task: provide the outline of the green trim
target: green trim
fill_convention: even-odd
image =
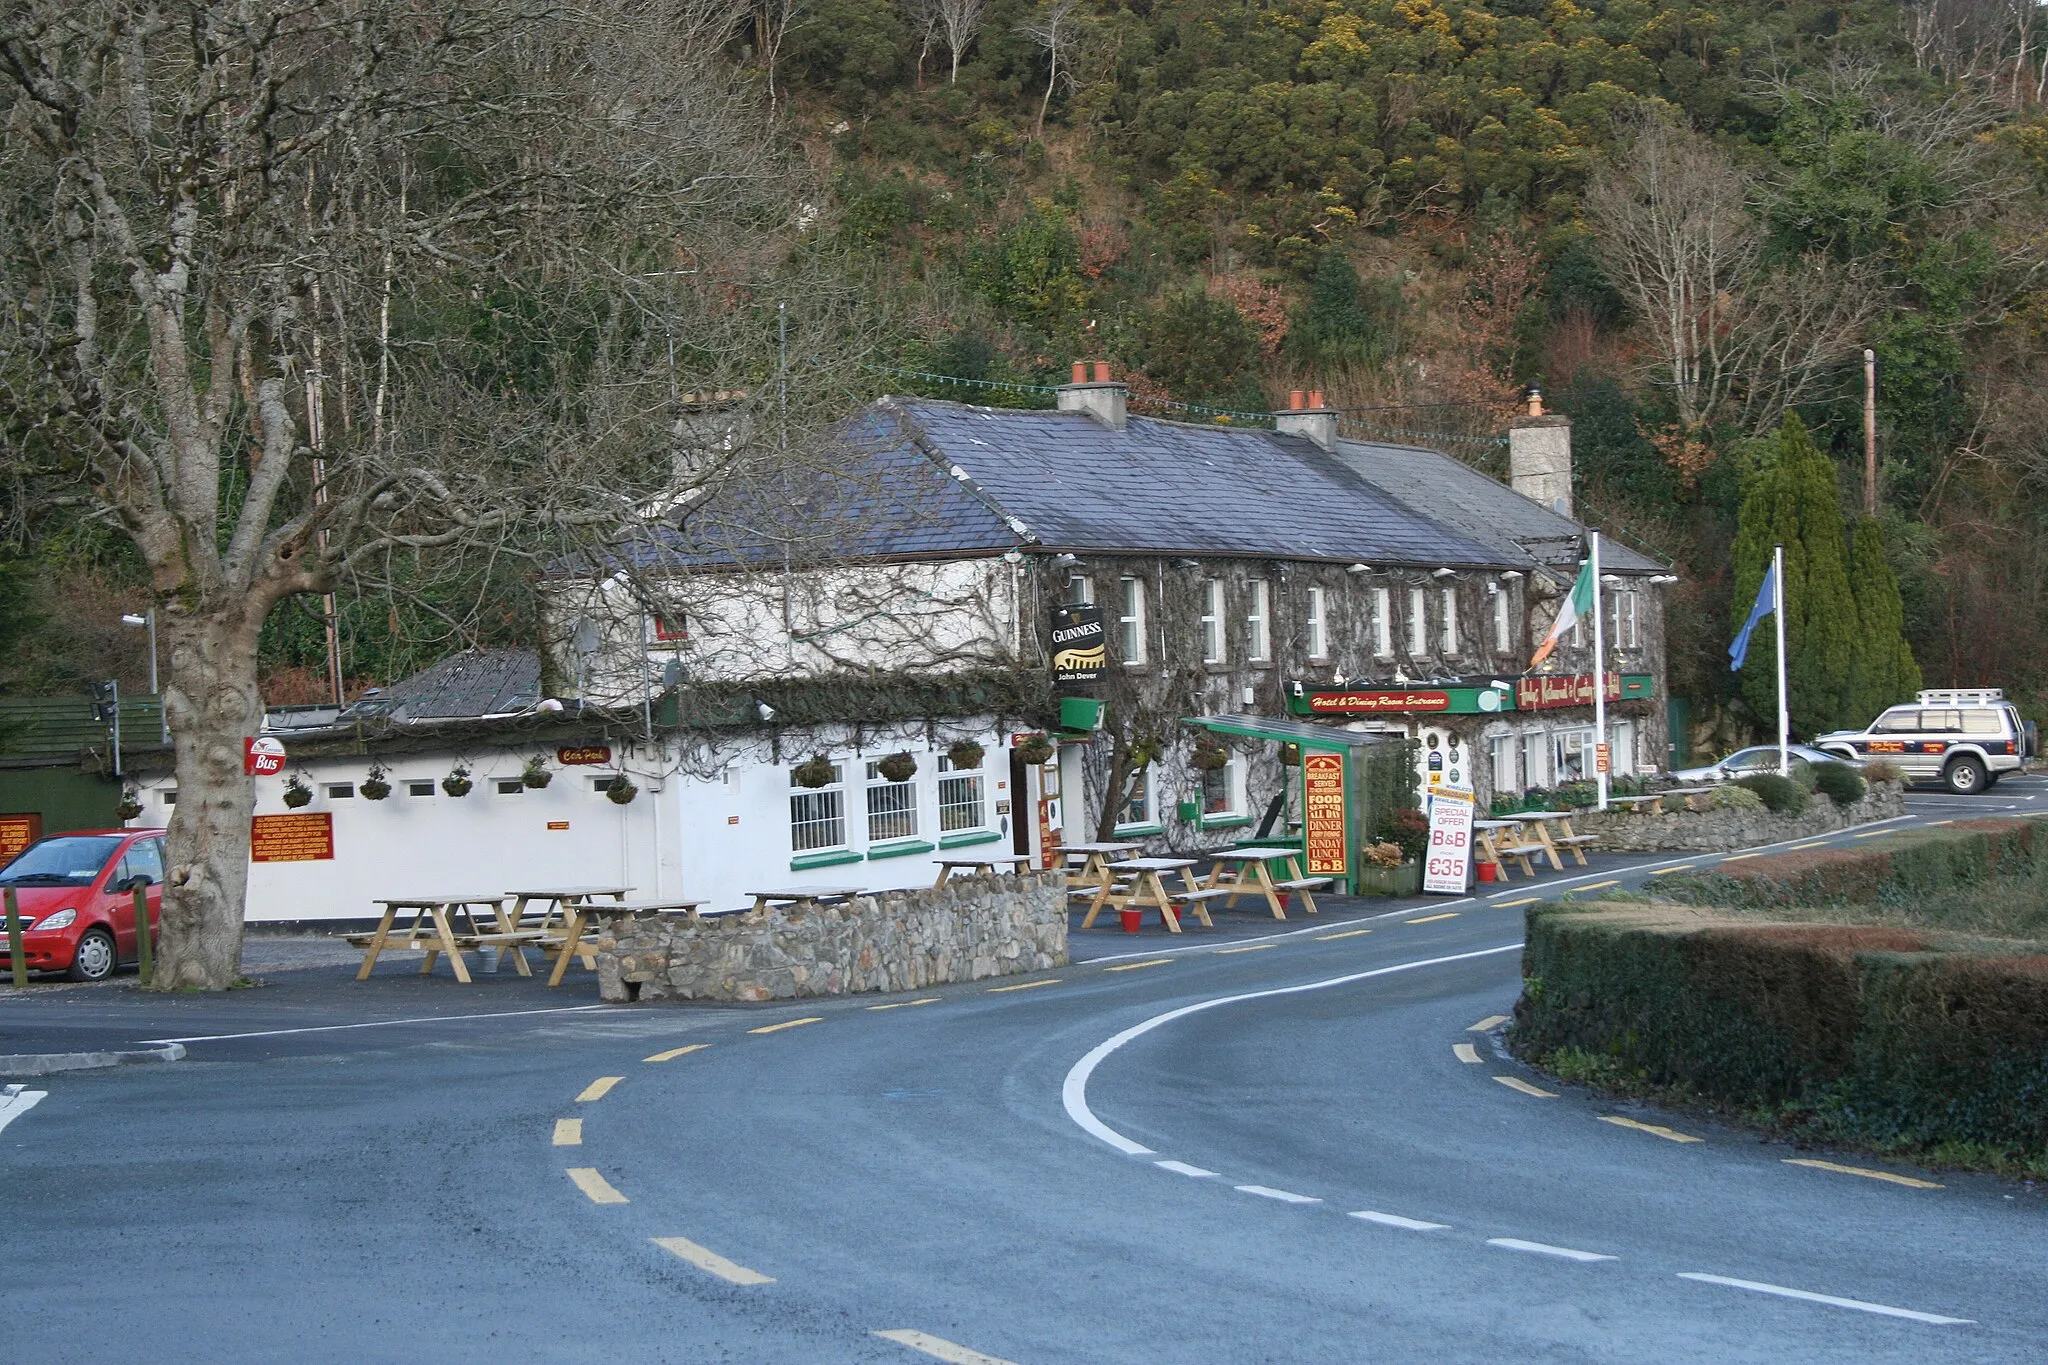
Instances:
[[[928,841],[916,840],[904,840],[871,846],[866,855],[867,860],[877,860],[912,855],[934,851],[935,845]]]
[[[849,850],[838,850],[817,853],[805,854],[792,858],[789,865],[792,870],[803,870],[813,868],[847,864],[863,861],[862,854]]]
[[[939,848],[946,849],[969,846],[998,841],[1004,836],[997,830],[980,830],[978,831],[964,831],[942,836],[939,842]]]
[[[1154,823],[1138,825],[1118,825],[1113,828],[1113,835],[1118,836],[1145,835],[1163,835],[1166,831],[1162,825]]]
[[[1229,815],[1213,817],[1205,816],[1200,818],[1200,827],[1206,829],[1214,829],[1240,827],[1255,823],[1250,815]]]

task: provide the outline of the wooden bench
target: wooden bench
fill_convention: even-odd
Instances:
[[[1497,846],[1496,850],[1499,856],[1504,859],[1512,858],[1518,861],[1525,876],[1531,877],[1535,876],[1535,869],[1530,860],[1532,856],[1547,856],[1550,851],[1547,846],[1539,842]]]
[[[1215,927],[1203,902],[1239,894],[1239,888],[1225,886],[1170,893],[1169,899],[1174,903],[1176,911],[1191,910],[1205,927]]]

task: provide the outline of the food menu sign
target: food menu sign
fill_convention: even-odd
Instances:
[[[253,862],[285,862],[331,860],[335,857],[331,817],[327,812],[300,813],[253,816],[251,824],[251,857]]]
[[[1306,750],[1302,757],[1305,847],[1308,876],[1347,874],[1346,846],[1345,761],[1341,754]]]
[[[1593,704],[1595,699],[1593,674],[1573,675],[1530,675],[1518,679],[1516,685],[1516,710],[1540,710]],[[1619,701],[1623,695],[1622,677],[1617,673],[1607,673],[1605,677],[1606,701]]]

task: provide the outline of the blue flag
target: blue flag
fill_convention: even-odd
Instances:
[[[1754,606],[1739,634],[1730,647],[1731,671],[1739,670],[1745,662],[1752,633],[1760,621],[1775,610],[1777,567],[1775,561],[1767,571],[1759,590]]]

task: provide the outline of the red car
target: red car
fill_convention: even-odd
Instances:
[[[22,936],[28,969],[45,972],[65,971],[73,981],[100,981],[112,975],[119,962],[135,960],[137,953],[133,888],[144,885],[152,934],[158,925],[164,876],[163,829],[122,829],[70,832],[41,839],[0,870],[0,886],[14,890],[24,932]],[[0,926],[0,951],[4,951],[4,926]]]

